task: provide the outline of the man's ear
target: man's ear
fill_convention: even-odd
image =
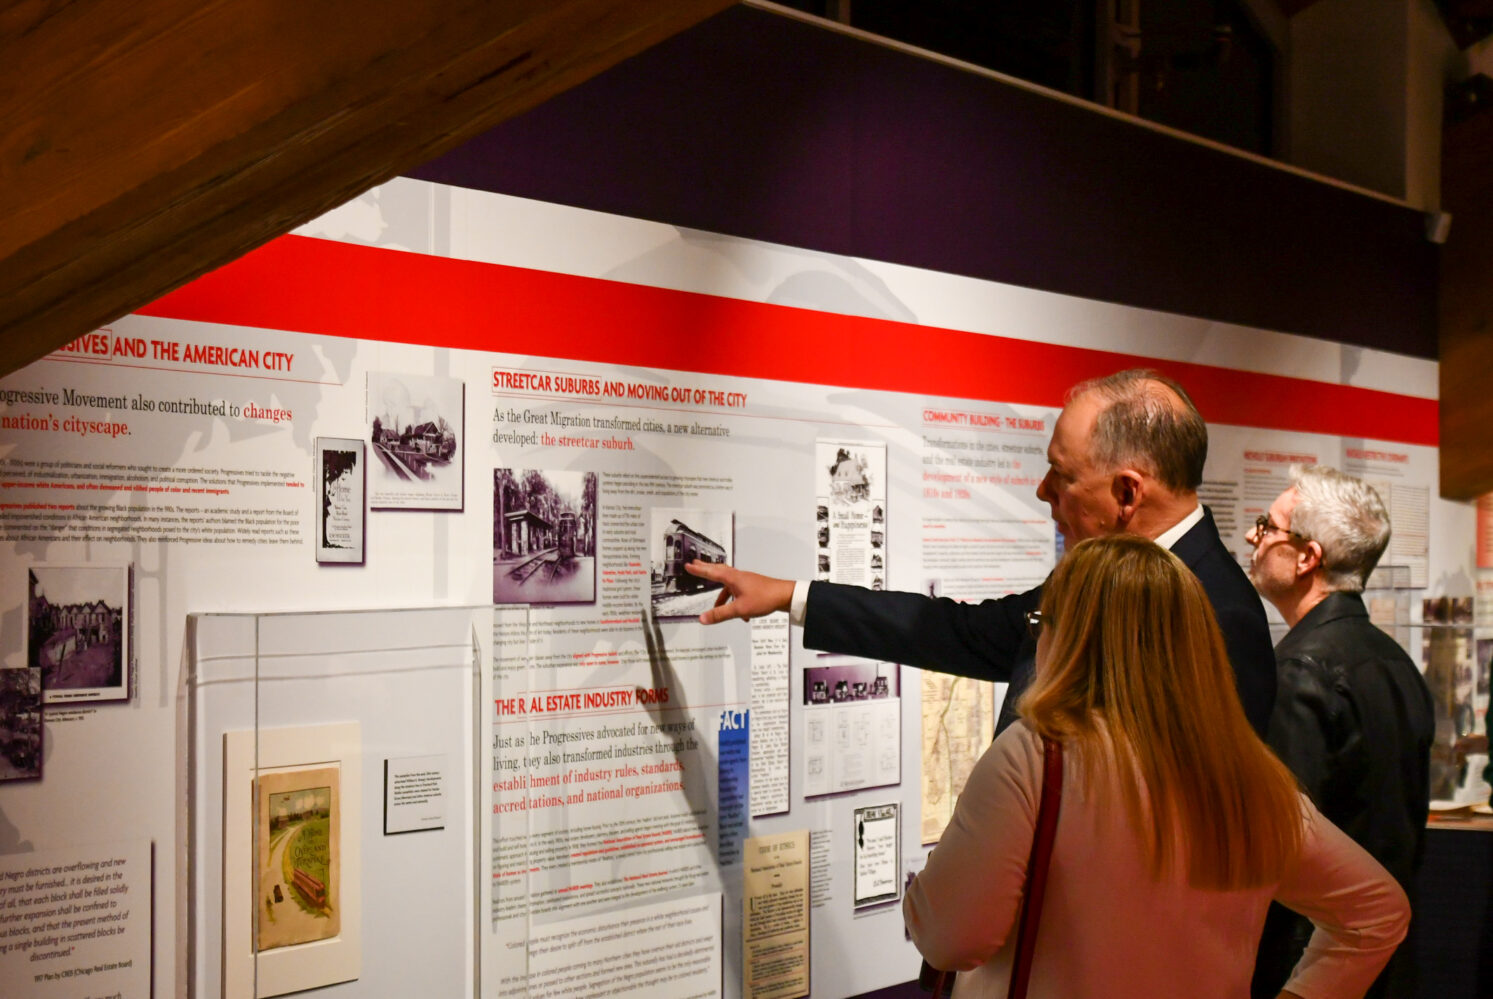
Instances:
[[[1117,508],[1117,526],[1122,529],[1129,524],[1144,499],[1146,488],[1146,477],[1137,470],[1122,467],[1114,473],[1111,480],[1111,493]]]
[[[1323,563],[1321,544],[1313,539],[1304,543],[1298,550],[1296,566],[1297,577],[1303,577],[1322,567]]]

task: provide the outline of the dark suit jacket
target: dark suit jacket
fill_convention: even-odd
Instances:
[[[1304,615],[1278,645],[1279,688],[1267,740],[1323,814],[1375,857],[1415,901],[1414,881],[1424,849],[1429,797],[1429,757],[1435,731],[1433,699],[1417,666],[1392,638],[1372,624],[1359,594],[1333,592]],[[1254,995],[1275,997],[1295,966],[1313,929],[1308,919],[1273,905],[1267,919],[1252,990]],[[1372,998],[1417,996],[1412,942],[1406,939],[1367,996]]]
[[[872,591],[861,587],[815,582],[809,589],[803,640],[808,648],[906,664],[946,673],[1010,684],[997,726],[997,734],[1015,719],[1014,704],[1032,679],[1035,645],[1027,631],[1024,614],[1040,605],[1041,588],[973,605],[906,592]],[[1242,569],[1224,546],[1209,511],[1205,507],[1203,519],[1178,540],[1172,551],[1196,574],[1212,604],[1225,640],[1240,698],[1252,727],[1263,737],[1275,698],[1275,658],[1263,605]]]

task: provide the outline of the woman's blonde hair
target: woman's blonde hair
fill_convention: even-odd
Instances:
[[[1208,600],[1197,579],[1175,556],[1142,537],[1119,535],[1082,541],[1067,554],[1044,587],[1042,606],[1046,639],[1040,648],[1037,677],[1020,702],[1020,712],[1038,732],[1073,746],[1088,781],[1118,780],[1131,822],[1148,850],[1153,876],[1179,869],[1194,888],[1233,890],[1274,884],[1302,848],[1302,811],[1295,779],[1252,731],[1237,696],[1225,646]]]

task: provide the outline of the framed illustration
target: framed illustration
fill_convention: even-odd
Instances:
[[[315,522],[316,562],[334,564],[363,564],[366,532],[365,502],[366,490],[366,450],[363,440],[325,437],[315,439],[315,481],[319,491]]]
[[[598,475],[594,472],[498,468],[494,470],[493,575],[493,603],[498,604],[593,603],[596,597],[596,571]]]
[[[457,511],[463,510],[464,488],[463,445],[464,421],[464,383],[457,378],[371,371],[367,377],[367,412],[374,470],[370,478],[370,508]]]
[[[50,705],[59,703],[127,701],[131,694],[131,566],[127,564],[74,563],[33,564],[28,570],[27,617],[27,666],[39,670],[43,702]]]
[[[223,994],[231,999],[260,999],[357,979],[361,971],[361,841],[355,816],[360,815],[361,755],[359,724],[347,723],[285,728],[224,732]]]
[[[32,779],[39,778],[42,772],[42,695],[41,671],[38,667],[0,668],[0,781]]]

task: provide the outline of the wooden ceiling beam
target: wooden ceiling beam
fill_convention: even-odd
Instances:
[[[1486,181],[1493,169],[1493,110],[1482,110],[1459,121],[1447,122],[1443,132],[1442,205],[1453,217],[1441,254],[1439,284],[1439,446],[1440,492],[1444,499],[1468,500],[1493,491],[1493,394],[1489,391],[1488,373],[1493,370],[1493,267],[1493,187]]]
[[[321,0],[156,0],[141,4],[23,0],[0,8],[0,254],[0,373],[9,372],[433,157],[730,5],[730,0]]]

